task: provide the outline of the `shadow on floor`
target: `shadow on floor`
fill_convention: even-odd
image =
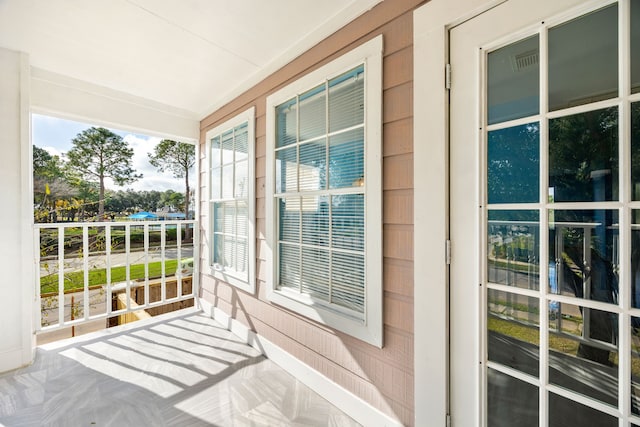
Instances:
[[[9,426],[284,426],[357,426],[353,420],[204,314],[191,311],[187,314],[177,314],[116,331],[111,330],[54,343],[39,347],[33,365],[0,376],[0,425]]]

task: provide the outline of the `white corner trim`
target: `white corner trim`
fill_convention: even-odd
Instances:
[[[205,313],[210,316],[248,344],[260,352],[322,397],[364,426],[379,427],[394,426],[401,427],[402,423],[379,410],[334,382],[265,338],[260,336],[238,321],[232,318],[223,311],[204,300],[200,298],[200,305]]]
[[[22,236],[28,236],[29,240],[24,238],[20,245],[21,255],[21,272],[20,277],[23,282],[21,299],[22,311],[21,333],[22,337],[22,365],[31,364],[35,357],[36,339],[34,331],[34,310],[41,310],[36,304],[36,271],[35,254],[37,250],[34,242],[33,215],[33,174],[30,172],[33,164],[30,128],[31,121],[30,110],[30,67],[29,56],[24,53],[20,53],[20,146],[21,178],[20,185],[21,197],[20,216],[21,220],[20,227]]]
[[[431,325],[414,334],[414,391],[415,425],[445,425],[448,409],[448,351],[448,269],[446,263],[446,241],[448,237],[449,218],[448,205],[449,194],[448,181],[448,120],[449,116],[448,95],[445,85],[445,66],[448,61],[448,32],[451,27],[507,0],[432,0],[414,11],[413,39],[414,53],[414,164],[421,167],[414,167],[414,235],[419,236],[414,242],[414,259],[421,261],[414,264],[414,306],[429,308],[414,311],[414,325]]]

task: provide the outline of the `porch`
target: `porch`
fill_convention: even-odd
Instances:
[[[261,354],[259,341],[252,347],[197,308],[190,308],[130,324],[40,346],[33,365],[0,375],[0,424],[27,426],[54,425],[138,425],[169,426],[234,425],[271,426],[275,425],[354,426],[359,424]]]
[[[231,2],[227,11],[219,2],[197,1],[187,6],[135,0],[105,5],[61,1],[29,7],[16,0],[0,6],[3,40],[0,50],[0,68],[5,76],[2,94],[3,155],[0,161],[4,188],[0,267],[20,279],[0,281],[4,301],[0,306],[0,374],[11,395],[0,395],[0,411],[13,407],[12,414],[1,412],[0,424],[113,424],[117,425],[208,424],[310,424],[343,425],[343,416],[322,408],[328,418],[305,420],[296,414],[315,414],[317,405],[291,391],[301,386],[283,386],[277,377],[272,382],[282,391],[274,402],[263,378],[248,369],[275,362],[364,425],[424,425],[424,419],[444,418],[445,340],[437,337],[424,346],[414,340],[413,123],[413,12],[426,1],[389,2],[370,0],[265,3]],[[271,298],[277,266],[270,258],[278,246],[266,233],[275,211],[267,209],[271,149],[267,152],[267,97],[279,88],[372,40],[376,41],[376,77],[370,79],[377,95],[365,97],[374,119],[368,120],[380,146],[362,150],[380,170],[366,179],[357,175],[332,193],[346,192],[350,199],[360,200],[366,187],[378,205],[368,227],[382,242],[369,251],[375,284],[366,299],[377,305],[369,309],[359,307],[364,280],[361,272],[358,286],[335,288],[348,295],[340,300],[343,306],[354,299],[357,309],[318,310],[329,305],[326,300],[305,302],[305,313],[295,312]],[[30,117],[33,113],[81,121],[196,144],[195,220],[192,253],[165,254],[165,262],[193,258],[192,288],[174,286],[166,264],[157,296],[152,288],[153,274],[145,274],[142,279],[114,277],[94,285],[91,280],[93,256],[105,257],[98,268],[107,271],[121,263],[91,248],[76,256],[83,275],[71,298],[63,278],[71,258],[63,251],[54,262],[59,274],[44,298],[36,278],[43,275],[38,249],[33,240]],[[134,334],[107,331],[37,347],[40,337],[93,322],[107,323],[108,319],[190,299],[205,305],[226,328],[243,327],[276,349],[264,352],[271,363],[249,352],[209,373],[199,359],[179,364],[165,346],[181,351],[197,345],[185,337],[193,330],[182,328],[170,343],[145,341],[129,348],[123,344],[141,339]],[[216,277],[213,249],[212,154],[205,134],[250,109],[256,111],[252,119],[254,152],[246,163],[253,166],[251,208],[255,238],[249,239],[247,290],[231,282],[233,277]],[[338,265],[349,267],[353,254],[360,261],[364,254],[346,247],[346,239],[332,238]],[[111,229],[112,236],[126,232],[115,222],[82,224],[81,239],[91,242],[94,227]],[[230,381],[253,377],[246,386],[252,399],[231,389]],[[415,293],[424,292],[441,307],[443,288],[420,287]],[[443,317],[439,308],[426,323],[440,334]],[[364,340],[352,330],[376,327],[374,339]],[[429,417],[416,418],[414,401],[420,401]],[[443,264],[441,255],[421,258],[421,264]],[[434,372],[434,381],[413,380],[426,369]],[[352,135],[362,131],[363,123],[339,130]],[[53,302],[46,318],[38,318],[43,303]],[[345,221],[335,223],[350,235],[356,228]],[[103,290],[106,302],[96,304],[91,297]],[[113,292],[125,296],[123,305],[114,305]],[[225,358],[215,353],[206,362],[213,365]],[[51,231],[57,241],[68,232]],[[353,210],[364,211],[363,205],[353,202]],[[175,378],[176,365],[186,375]],[[153,388],[161,381],[170,390]],[[114,389],[113,399],[101,396]],[[150,248],[138,252],[150,258]]]

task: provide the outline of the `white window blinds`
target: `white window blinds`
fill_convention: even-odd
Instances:
[[[251,118],[240,117],[235,119],[236,124],[224,125],[207,133],[210,150],[210,193],[211,237],[210,263],[214,274],[233,284],[249,285],[247,290],[252,291],[251,268],[254,262],[253,255],[253,184],[255,180],[253,176],[253,119],[251,114]]]
[[[378,36],[281,88],[267,97],[265,206],[266,244],[263,248],[266,260],[266,296],[273,303],[283,306],[304,316],[380,347],[383,341],[382,274],[382,36]]]
[[[366,178],[364,172],[365,120],[364,90],[365,66],[361,65],[293,98],[276,107],[276,135],[275,162],[278,227],[278,288],[309,296],[314,300],[343,308],[362,315],[365,305],[365,192]]]

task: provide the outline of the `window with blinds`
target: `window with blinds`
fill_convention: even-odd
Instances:
[[[300,94],[276,107],[276,140],[275,157],[278,227],[279,279],[278,288],[306,295],[321,302],[336,305],[362,315],[365,306],[364,201],[365,197],[364,152],[364,91],[365,69],[363,64]]]
[[[267,174],[267,215],[273,212],[274,220],[268,222],[268,239],[272,253],[271,264],[274,282],[271,288],[271,299],[309,316],[371,342],[381,342],[381,332],[361,331],[357,328],[368,328],[382,318],[381,293],[381,143],[380,138],[381,116],[381,54],[377,49],[382,42],[380,38],[368,43],[363,48],[370,51],[369,55],[347,55],[305,77],[268,98]],[[345,67],[351,57],[358,59]],[[350,322],[358,326],[344,326]]]
[[[254,221],[253,212],[254,187],[253,124],[253,108],[245,113],[207,133],[210,162],[210,215],[211,219],[210,244],[210,263],[212,274],[228,282],[253,292],[255,287],[252,278],[252,267],[254,263],[253,234]]]

